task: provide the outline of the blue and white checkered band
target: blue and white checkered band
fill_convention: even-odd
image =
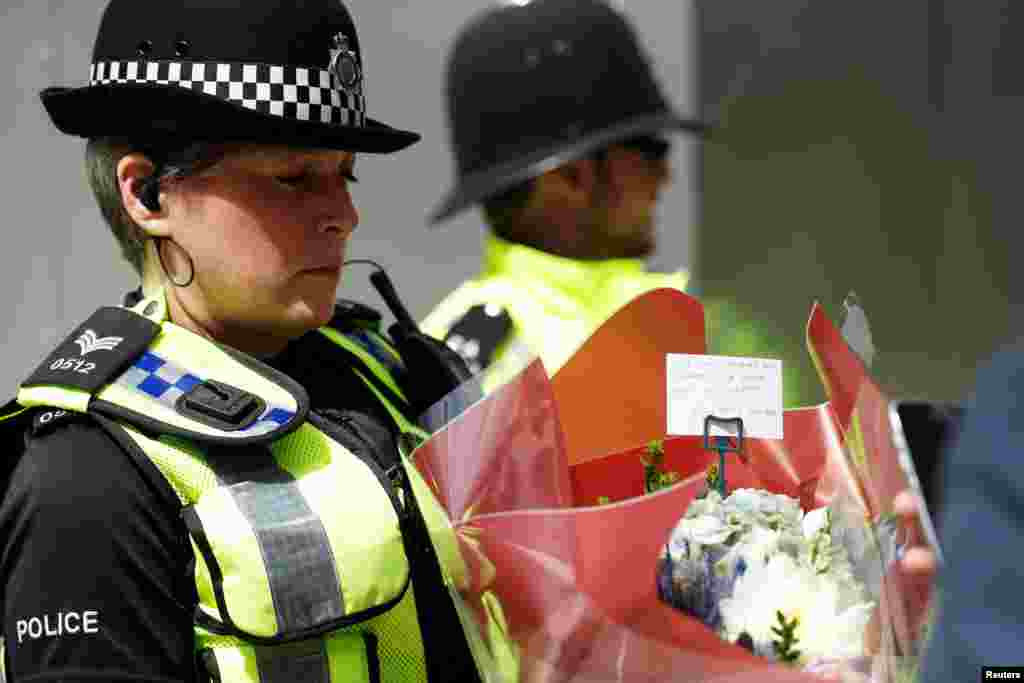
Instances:
[[[115,382],[129,388],[150,400],[156,401],[173,410],[177,399],[204,380],[151,352],[146,352],[127,370]],[[268,404],[262,415],[251,425],[243,430],[223,432],[222,436],[239,438],[257,436],[266,434],[285,424],[294,416],[294,412],[281,407]]]
[[[90,85],[150,83],[160,85],[173,85],[214,96],[250,109],[288,119],[361,127],[365,125],[365,99],[360,82],[345,90],[327,69],[279,66],[263,64],[155,61],[105,61],[93,63],[90,72]]]

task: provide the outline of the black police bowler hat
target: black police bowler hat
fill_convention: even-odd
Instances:
[[[645,54],[625,17],[601,0],[505,0],[472,18],[459,33],[447,64],[446,95],[450,134],[457,168],[456,187],[446,195],[431,217],[431,223],[437,223],[490,196],[618,140],[676,129],[700,132],[705,124],[676,114],[661,94]]]
[[[353,19],[339,0],[111,0],[103,15],[93,52],[89,85],[76,88],[48,88],[41,93],[42,102],[57,128],[68,134],[90,138],[108,136],[141,140],[171,136],[194,140],[256,142],[379,153],[398,151],[419,140],[419,134],[394,128],[367,117],[363,87],[363,64]]]

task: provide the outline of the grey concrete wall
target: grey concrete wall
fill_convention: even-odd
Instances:
[[[48,85],[84,85],[92,43],[104,3],[100,0],[3,0],[0,18],[0,79],[7,91],[0,101],[0,161],[4,166],[0,195],[5,241],[0,253],[0,308],[6,321],[0,371],[0,394],[11,391],[67,332],[100,305],[119,302],[121,293],[135,286],[131,269],[119,260],[115,244],[103,225],[82,176],[82,141],[57,134],[38,101],[37,92]],[[452,170],[441,102],[441,78],[444,57],[458,25],[485,4],[479,0],[349,0],[365,51],[368,105],[372,115],[390,123],[422,132],[424,141],[407,152],[388,158],[364,157],[360,162],[356,199],[363,218],[350,251],[353,257],[373,258],[386,265],[414,315],[420,318],[449,290],[477,269],[481,231],[477,215],[472,211],[438,231],[427,231],[424,217],[451,182]],[[685,109],[693,109],[689,95],[691,54],[682,36],[692,29],[690,0],[618,0],[642,33],[671,98]],[[662,242],[655,264],[667,268],[690,265],[690,227],[695,206],[687,173],[688,145],[676,150],[677,184],[663,199]],[[346,273],[338,295],[382,304],[367,282],[368,270],[361,268]]]
[[[892,394],[958,400],[970,389],[977,365],[1021,325],[1015,312],[1022,290],[1016,256],[1022,247],[1020,174],[1022,82],[1019,75],[1021,24],[1010,21],[1013,0],[863,0],[777,0],[768,4],[743,0],[713,0],[702,4],[705,100],[722,124],[704,150],[704,212],[695,259],[706,298],[737,301],[761,327],[761,352],[780,355],[814,377],[801,332],[815,298],[837,319],[844,294],[855,289],[867,310],[879,351],[873,372]]]

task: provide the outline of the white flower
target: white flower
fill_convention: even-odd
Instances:
[[[864,630],[873,608],[871,603],[856,603],[844,608],[849,601],[842,588],[827,575],[817,574],[808,566],[785,554],[775,554],[766,564],[750,566],[736,582],[732,596],[721,601],[722,635],[733,643],[744,631],[754,640],[756,653],[774,658],[772,628],[778,624],[777,612],[781,611],[788,620],[798,619],[796,649],[801,652],[801,662],[814,658],[844,658],[862,655]]]
[[[786,526],[791,526],[800,523],[803,515],[802,511],[797,500],[784,495],[756,489],[737,489],[723,502],[727,512],[735,511],[759,518],[774,519]]]
[[[737,489],[731,493],[727,500],[728,505],[736,510],[750,513],[763,511],[767,512],[774,511],[774,504],[770,504],[764,499],[766,492],[753,489]]]
[[[688,521],[683,530],[684,537],[691,542],[704,546],[712,546],[724,543],[734,531],[722,519],[711,515],[705,515]]]
[[[830,512],[828,507],[822,507],[809,512],[804,516],[802,526],[804,535],[807,539],[811,539],[829,523]]]
[[[712,514],[720,514],[722,500],[717,491],[710,490],[704,498],[693,500],[684,515],[684,519],[702,516]]]
[[[738,542],[732,551],[738,558],[742,558],[748,567],[766,564],[770,558],[779,552],[779,548],[783,537],[781,533],[761,526],[755,526]]]

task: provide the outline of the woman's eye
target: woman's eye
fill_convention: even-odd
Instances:
[[[303,172],[277,176],[275,176],[275,180],[280,183],[291,188],[298,189],[312,184],[314,180],[314,175],[308,171]],[[349,169],[341,169],[338,174],[350,183],[357,183],[358,179],[354,174],[353,170]]]
[[[300,173],[300,174],[281,176],[277,176],[276,180],[281,183],[290,187],[297,187],[305,183],[308,177],[307,173]]]

